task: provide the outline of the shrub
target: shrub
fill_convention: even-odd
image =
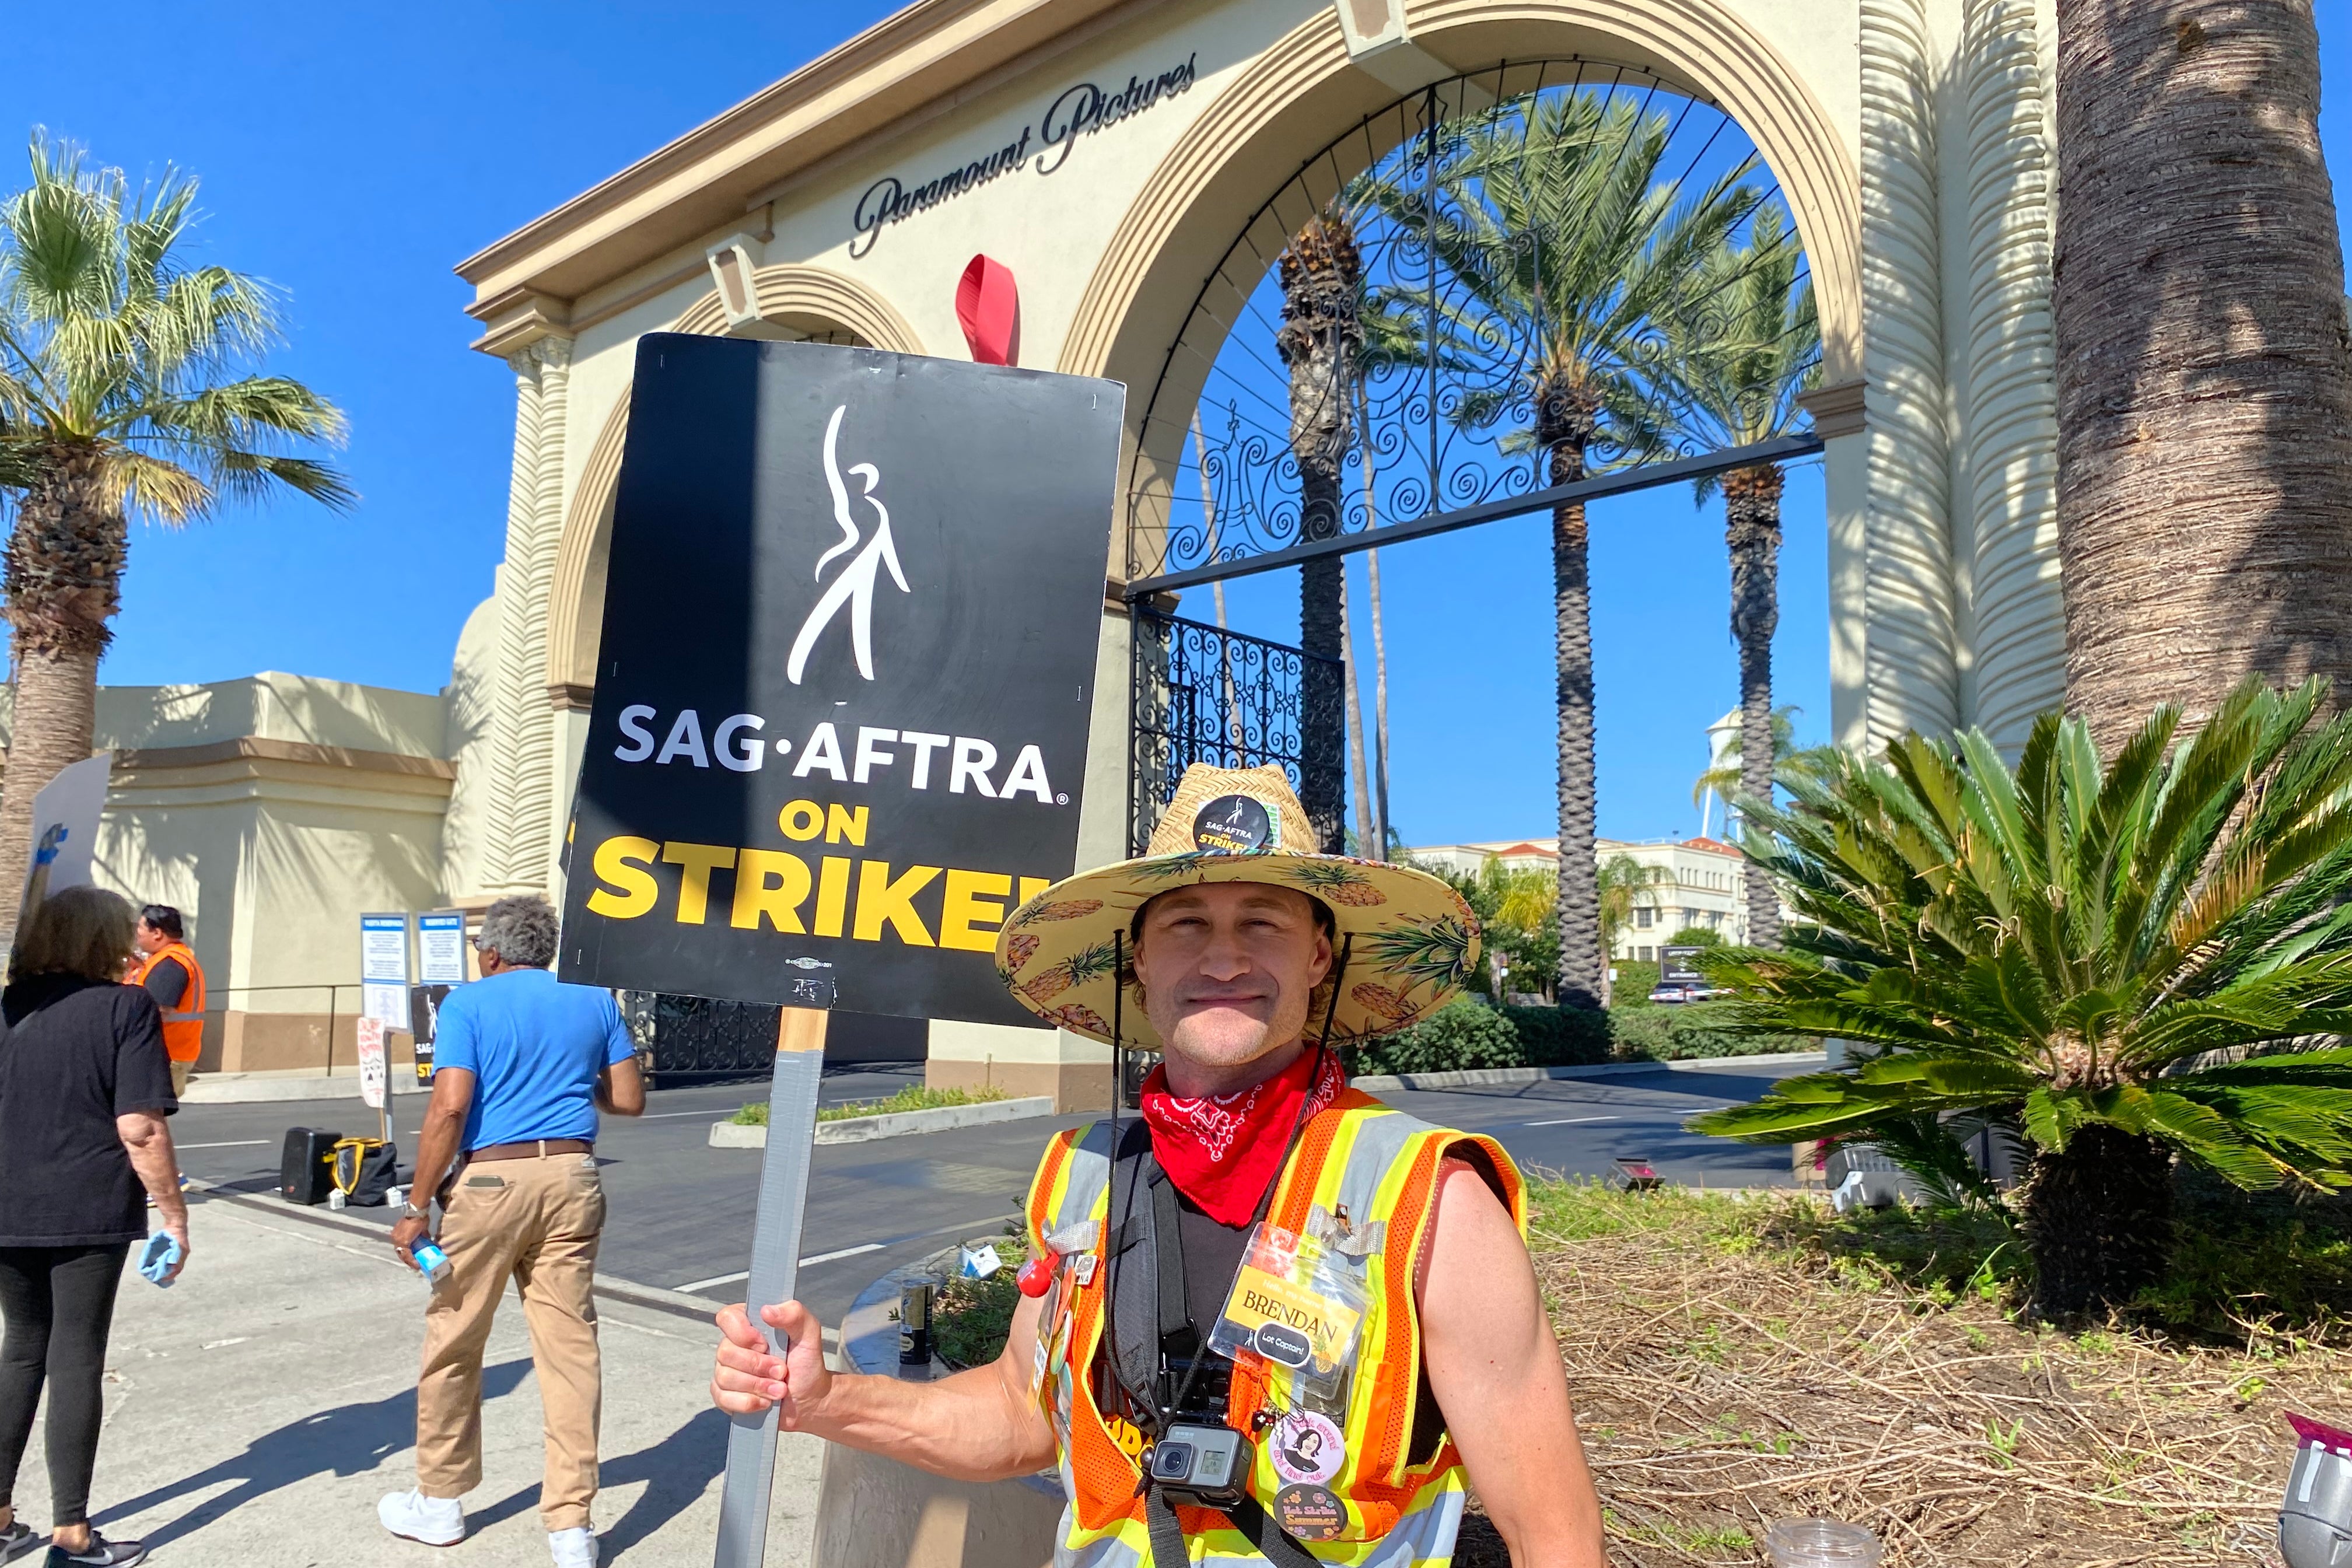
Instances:
[[[1617,977],[1612,986],[1612,1008],[1650,1006],[1649,994],[1658,983],[1661,966],[1654,962],[1633,960],[1619,960],[1612,964]]]
[[[1459,998],[1400,1034],[1359,1048],[1357,1071],[1407,1073],[1523,1066],[1519,1036],[1504,1012],[1476,1001]]]
[[[1501,1009],[1517,1032],[1521,1052],[1519,1065],[1544,1067],[1593,1065],[1610,1060],[1611,1020],[1606,1012],[1574,1008],[1518,1006]]]
[[[1674,1009],[1647,1005],[1638,1007],[1612,1007],[1612,1055],[1617,1060],[1671,1060],[1675,1018]]]

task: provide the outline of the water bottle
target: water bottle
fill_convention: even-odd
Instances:
[[[451,1278],[451,1265],[446,1252],[430,1237],[422,1237],[411,1246],[410,1253],[419,1270],[436,1290]]]

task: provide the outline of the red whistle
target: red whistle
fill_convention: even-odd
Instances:
[[[1016,1277],[1016,1282],[1022,1296],[1032,1298],[1042,1297],[1049,1288],[1059,1265],[1059,1257],[1048,1251],[1033,1258],[1022,1266]]]

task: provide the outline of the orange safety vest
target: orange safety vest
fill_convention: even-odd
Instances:
[[[175,941],[141,960],[129,983],[142,987],[150,972],[165,959],[177,959],[186,970],[187,981],[175,1007],[163,1011],[163,1031],[168,1058],[173,1061],[193,1062],[200,1057],[206,997],[205,974],[193,952],[184,943]]]
[[[1259,1439],[1248,1491],[1275,1516],[1286,1481],[1276,1467],[1260,1415],[1307,1408],[1343,1432],[1344,1458],[1318,1489],[1329,1510],[1306,1548],[1318,1562],[1377,1568],[1442,1564],[1450,1559],[1466,1487],[1457,1449],[1442,1435],[1429,1452],[1411,1451],[1422,1384],[1421,1329],[1413,1289],[1414,1270],[1436,1203],[1441,1163],[1449,1152],[1474,1145],[1497,1175],[1515,1223],[1525,1232],[1525,1185],[1507,1154],[1492,1140],[1431,1126],[1350,1088],[1309,1123],[1278,1183],[1269,1221],[1293,1233],[1330,1237],[1371,1288],[1353,1360],[1337,1398],[1301,1387],[1297,1373],[1247,1349],[1235,1355],[1227,1422]],[[1058,1251],[1063,1262],[1045,1299],[1036,1373],[1038,1400],[1054,1425],[1066,1508],[1057,1568],[1125,1568],[1150,1558],[1135,1430],[1097,1406],[1092,1369],[1108,1349],[1106,1244],[1112,1156],[1108,1121],[1058,1134],[1045,1152],[1025,1205],[1031,1248]],[[1176,1506],[1195,1563],[1263,1563],[1255,1546],[1220,1510]]]

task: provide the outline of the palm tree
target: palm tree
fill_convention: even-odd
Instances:
[[[1766,441],[1791,432],[1803,417],[1796,398],[1819,379],[1821,335],[1801,247],[1776,205],[1758,212],[1747,245],[1727,247],[1705,260],[1685,319],[1664,335],[1654,368],[1677,430],[1697,449],[1724,449]],[[1731,631],[1738,650],[1741,724],[1739,794],[1764,799],[1771,795],[1777,744],[1771,703],[1771,639],[1777,626],[1777,559],[1783,474],[1777,464],[1764,463],[1697,480],[1696,498],[1703,504],[1719,489],[1724,498],[1727,549],[1731,566]],[[1758,947],[1777,947],[1780,941],[1780,899],[1760,862],[1750,858],[1744,873],[1749,939]]]
[[[1800,710],[1792,705],[1770,710],[1771,763],[1769,776],[1774,785],[1786,787],[1791,779],[1823,777],[1838,750],[1830,746],[1799,748],[1794,743],[1793,715]],[[1695,780],[1691,797],[1695,805],[1702,805],[1709,794],[1728,804],[1748,791],[1745,732],[1733,733],[1728,762],[1706,769]]]
[[[173,174],[133,195],[119,169],[87,169],[80,150],[36,134],[30,147],[31,185],[0,204],[0,479],[15,505],[4,574],[16,668],[13,729],[0,805],[0,924],[13,925],[36,792],[63,767],[92,754],[97,665],[117,608],[131,513],[174,526],[205,516],[221,501],[254,500],[282,486],[340,509],[355,498],[339,471],[292,448],[341,437],[344,419],[330,403],[290,378],[233,373],[278,340],[274,299],[266,283],[219,267],[185,265],[174,252],[194,221],[194,181]]]
[[[1362,269],[1347,207],[1336,202],[1308,220],[1293,237],[1277,261],[1285,302],[1276,347],[1289,373],[1290,446],[1301,479],[1301,542],[1335,538],[1341,530],[1342,466],[1349,442],[1352,368],[1363,341],[1358,317]],[[1339,731],[1348,727],[1341,672],[1347,658],[1343,560],[1333,555],[1301,566],[1301,647],[1308,656],[1302,671],[1302,802],[1324,850],[1337,853],[1345,844]]]
[[[2181,710],[2160,707],[2104,766],[2087,721],[2046,713],[2032,730],[2013,773],[1981,731],[1943,743],[1906,736],[1878,763],[1843,754],[1825,779],[1792,783],[1790,808],[1751,801],[1751,824],[1774,841],[1765,854],[1797,913],[1786,953],[1726,948],[1704,960],[1712,979],[1734,991],[1724,1023],[1740,1033],[1793,1030],[1853,1041],[1859,1059],[1844,1069],[1785,1079],[1759,1101],[1696,1117],[1693,1130],[1771,1143],[1832,1136],[1901,1141],[1935,1118],[1991,1118],[2017,1123],[2031,1156],[2021,1201],[2038,1311],[2056,1319],[2126,1301],[2159,1276],[2168,1247],[2172,1158],[2195,1161],[2245,1188],[2352,1186],[2352,1048],[2301,1049],[2305,1036],[2352,1032],[2352,717],[2318,719],[2328,686],[2316,679],[2287,692],[2242,683],[2185,744]]]
[[[1672,882],[1672,872],[1664,867],[1644,866],[1622,854],[1612,857],[1597,868],[1596,900],[1599,914],[1600,943],[1605,1001],[1608,995],[1607,984],[1608,964],[1619,935],[1633,921],[1634,910],[1648,889]]]
[[[1673,121],[1612,95],[1573,91],[1509,99],[1439,145],[1434,167],[1407,165],[1366,188],[1368,199],[1426,241],[1447,279],[1446,299],[1423,313],[1441,361],[1491,363],[1499,342],[1516,353],[1512,384],[1471,390],[1451,407],[1457,424],[1480,428],[1503,416],[1527,419],[1507,448],[1540,453],[1542,484],[1561,485],[1663,447],[1647,370],[1658,325],[1676,319],[1711,258],[1766,197],[1746,181],[1747,161],[1691,198],[1662,174]],[[1595,853],[1594,738],[1587,525],[1582,503],[1555,506],[1552,532],[1556,626],[1560,999],[1565,1005],[1596,1007],[1604,984]],[[1411,291],[1399,291],[1398,304],[1413,309]]]
[[[2080,0],[2059,7],[2056,53],[2057,188],[2053,302],[2059,427],[2057,511],[2065,618],[2067,704],[2112,746],[2159,701],[2179,701],[2194,719],[2211,710],[2242,674],[2352,673],[2352,571],[2347,571],[2343,526],[2352,512],[2352,359],[2345,344],[2343,249],[2318,128],[2320,57],[2312,0]]]

